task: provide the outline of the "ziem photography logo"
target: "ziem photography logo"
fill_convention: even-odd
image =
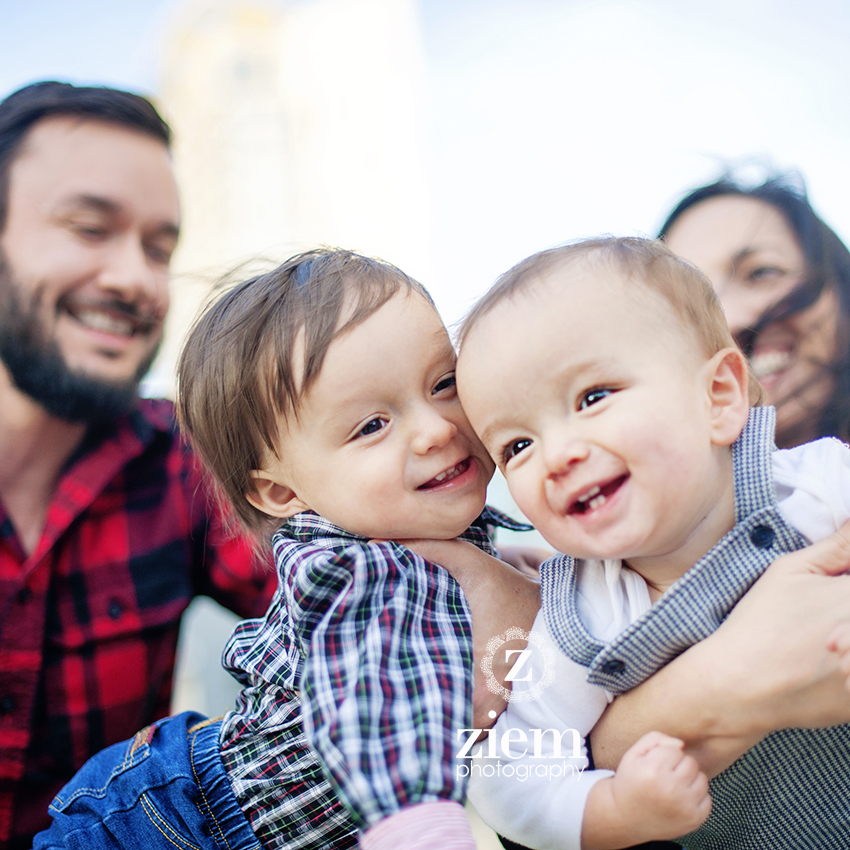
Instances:
[[[487,644],[487,653],[480,663],[481,670],[486,676],[488,690],[509,702],[529,701],[537,699],[545,688],[553,682],[555,658],[553,651],[539,634],[527,632],[517,627],[512,627],[502,634],[491,639]],[[509,667],[505,680],[507,687],[499,682],[493,670],[494,663],[500,664],[504,661]],[[525,648],[512,648],[505,645],[522,640],[526,643]]]

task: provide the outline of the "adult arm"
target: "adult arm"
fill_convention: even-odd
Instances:
[[[656,729],[684,740],[689,751],[711,777],[720,772],[773,730],[791,727],[817,728],[850,722],[850,695],[845,689],[836,654],[827,650],[828,637],[838,623],[850,619],[850,576],[841,574],[850,567],[850,522],[822,542],[777,559],[738,604],[714,635],[694,646],[635,689],[615,699],[591,734],[592,753],[597,768],[615,768],[625,750],[646,732]]]
[[[487,642],[514,626],[529,633],[540,606],[540,584],[512,566],[488,555],[472,544],[461,540],[411,540],[404,543],[430,562],[442,565],[461,586],[472,614],[474,667],[473,726],[479,729],[489,728],[506,706],[504,699],[487,688],[485,677],[479,662],[488,654]],[[493,660],[492,669],[497,680],[503,684],[511,666],[507,658],[496,655]],[[519,648],[520,642],[511,642],[510,647]]]

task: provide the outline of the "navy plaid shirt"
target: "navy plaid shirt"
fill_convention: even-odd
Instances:
[[[463,801],[466,785],[455,777],[454,762],[458,730],[471,726],[472,664],[471,614],[459,586],[445,570],[428,562],[397,542],[374,542],[348,533],[307,511],[290,519],[273,540],[280,588],[265,618],[239,624],[225,650],[225,665],[245,686],[235,711],[226,717],[222,727],[222,756],[237,797],[263,846],[314,850],[357,846],[356,834],[406,806],[433,800]],[[528,528],[488,508],[463,537],[493,555],[488,525]]]

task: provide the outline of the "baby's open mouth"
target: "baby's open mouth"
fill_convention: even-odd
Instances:
[[[427,490],[441,485],[461,475],[469,469],[471,460],[467,458],[454,466],[440,473],[430,480],[418,487],[419,490]]]
[[[584,514],[599,508],[614,494],[627,479],[629,475],[625,474],[602,485],[595,485],[577,498],[568,509],[567,514]]]

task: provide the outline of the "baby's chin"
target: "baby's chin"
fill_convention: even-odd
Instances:
[[[412,524],[401,529],[397,529],[397,533],[385,536],[384,539],[395,539],[399,540],[414,539],[452,540],[458,537],[465,532],[478,517],[484,507],[482,503],[482,507],[469,516],[455,522],[440,525]]]

